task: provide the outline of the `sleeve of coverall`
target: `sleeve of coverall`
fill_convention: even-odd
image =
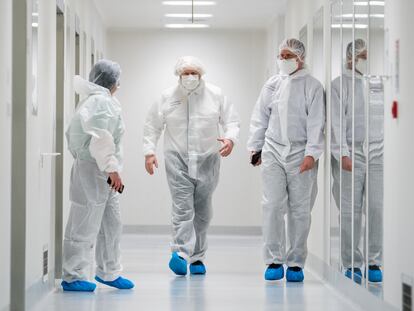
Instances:
[[[324,146],[325,138],[324,134],[325,122],[325,101],[324,90],[321,84],[318,83],[317,87],[314,89],[312,98],[308,106],[307,125],[307,142],[305,150],[305,156],[312,156],[316,160],[318,160],[322,154],[324,150]]]
[[[158,141],[161,135],[164,128],[164,119],[161,110],[161,99],[152,105],[149,111],[145,122],[144,129],[143,144],[143,148],[144,156],[150,155],[154,155],[156,151]]]
[[[332,88],[331,96],[332,100],[332,106],[331,116],[332,130],[331,151],[336,160],[340,160],[339,153],[340,155],[340,135],[341,137],[340,122],[341,115],[340,112],[340,89],[339,83],[333,83]],[[347,144],[346,134],[347,130],[346,125],[346,113],[345,100],[343,100],[342,115],[342,156],[350,156],[350,151]]]
[[[110,106],[111,105],[110,101],[94,98],[95,102],[90,104],[86,103],[83,106],[79,111],[82,128],[87,133],[92,136],[90,142],[89,149],[91,156],[95,159],[100,170],[108,173],[115,172],[119,172],[121,168],[118,160],[115,156],[116,149],[114,141],[113,134],[109,130],[109,124],[114,121],[115,117]]]
[[[240,117],[233,104],[230,103],[227,99],[227,97],[223,97],[222,102],[220,116],[220,123],[223,129],[224,133],[224,138],[229,139],[235,144],[239,141],[240,123]]]
[[[249,151],[261,151],[263,147],[265,140],[265,134],[267,130],[271,113],[269,106],[271,99],[273,93],[271,87],[266,83],[262,90],[260,95],[257,101],[252,114],[250,125],[250,130],[248,142],[247,147]]]

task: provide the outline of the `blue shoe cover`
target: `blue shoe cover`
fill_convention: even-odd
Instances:
[[[360,268],[355,268],[353,269],[354,277],[354,282],[361,284],[362,282],[362,273]],[[350,268],[348,268],[345,273],[345,276],[350,279],[352,279],[352,269]]]
[[[283,265],[280,265],[272,264],[270,265],[269,265],[265,272],[264,279],[270,281],[279,280],[283,279],[284,275],[284,270]]]
[[[368,270],[368,281],[370,282],[377,283],[382,282],[383,278],[383,276],[382,272],[378,266],[370,266]]]
[[[169,262],[169,267],[175,274],[179,275],[183,275],[183,276],[187,274],[187,261],[181,257],[179,256],[177,252],[173,252],[171,258]]]
[[[86,281],[79,281],[69,282],[63,281],[62,280],[61,285],[64,291],[70,291],[89,292],[93,292],[95,289],[97,284]]]
[[[95,276],[95,280],[99,282],[108,286],[114,287],[120,289],[131,289],[134,287],[134,283],[131,281],[127,279],[120,277],[113,281],[105,281],[100,278],[97,276]]]
[[[200,261],[193,262],[195,263],[190,264],[190,273],[193,275],[202,275],[206,274],[206,269],[204,264]]]
[[[303,269],[298,267],[290,267],[287,269],[286,276],[286,280],[289,282],[303,282],[304,278],[304,276]]]

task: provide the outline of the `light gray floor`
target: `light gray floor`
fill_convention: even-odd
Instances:
[[[305,284],[294,284],[283,281],[267,282],[263,280],[263,271],[264,267],[261,256],[261,237],[225,236],[210,236],[210,246],[206,262],[208,271],[206,276],[175,277],[168,269],[169,251],[169,236],[125,235],[123,239],[123,255],[124,275],[135,281],[136,285],[135,290],[121,291],[99,285],[95,293],[65,293],[58,288],[37,304],[32,310],[40,311],[75,310],[79,311],[88,310],[107,311],[123,310],[167,310],[176,311],[195,310],[199,311],[210,310],[283,310],[296,311],[313,310],[321,311],[325,310],[346,311],[359,310],[335,291],[327,286],[308,271],[305,272]]]

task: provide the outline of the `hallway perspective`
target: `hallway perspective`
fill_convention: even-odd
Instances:
[[[263,280],[264,267],[261,256],[262,239],[258,237],[213,235],[209,238],[210,250],[206,261],[207,276],[197,276],[177,277],[168,269],[169,249],[169,237],[162,235],[123,235],[123,252],[124,275],[135,281],[136,287],[131,291],[119,291],[100,284],[96,293],[65,293],[58,287],[35,306],[31,311],[75,310],[79,311],[94,310],[104,311],[127,310],[167,310],[178,311],[195,310],[199,311],[216,310],[262,310],[317,311],[350,311],[359,310],[337,292],[325,284],[310,271],[305,271],[305,283],[286,283],[285,281],[267,282]]]

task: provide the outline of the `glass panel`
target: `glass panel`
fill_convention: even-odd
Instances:
[[[332,79],[330,104],[331,110],[331,166],[332,180],[331,217],[331,264],[340,268],[345,275],[353,279],[356,283],[364,285],[377,296],[382,297],[383,246],[383,181],[384,117],[384,5],[383,1],[344,0],[340,2],[333,2],[331,8],[331,28],[332,32],[331,61],[331,73]]]
[[[365,266],[368,267],[368,277],[365,284],[370,291],[379,297],[383,297],[383,290],[382,283],[373,281],[380,281],[381,274],[377,269],[383,269],[383,162],[384,140],[384,66],[384,5],[374,5],[374,2],[370,2],[370,6],[366,6],[368,47],[368,74],[365,78],[366,86],[366,106],[367,116],[366,120],[367,128],[365,140],[366,150],[366,160],[367,170],[365,190]]]
[[[324,22],[324,11],[322,7],[315,15],[313,21],[313,33],[312,37],[313,37],[312,45],[313,49],[312,53],[313,57],[312,62],[312,72],[313,76],[319,80],[324,86],[325,82],[325,76],[324,55],[323,51],[324,43],[324,28],[323,30]]]
[[[341,267],[341,258],[340,254],[341,244],[340,228],[341,224],[339,211],[340,203],[338,198],[339,194],[339,188],[341,176],[338,167],[339,148],[341,136],[340,129],[342,122],[340,111],[340,100],[342,93],[341,89],[342,55],[342,43],[341,14],[342,10],[341,1],[332,2],[331,9],[331,77],[335,79],[332,81],[330,102],[331,108],[331,144],[330,148],[331,154],[331,184],[332,194],[330,202],[330,213],[331,217],[330,222],[331,226],[330,231],[330,246],[331,244],[330,257],[331,265],[339,270]]]
[[[31,21],[31,53],[28,55],[31,55],[32,78],[28,84],[31,88],[31,95],[32,113],[37,116],[38,112],[38,38],[39,16],[39,5],[38,0],[32,0]]]

